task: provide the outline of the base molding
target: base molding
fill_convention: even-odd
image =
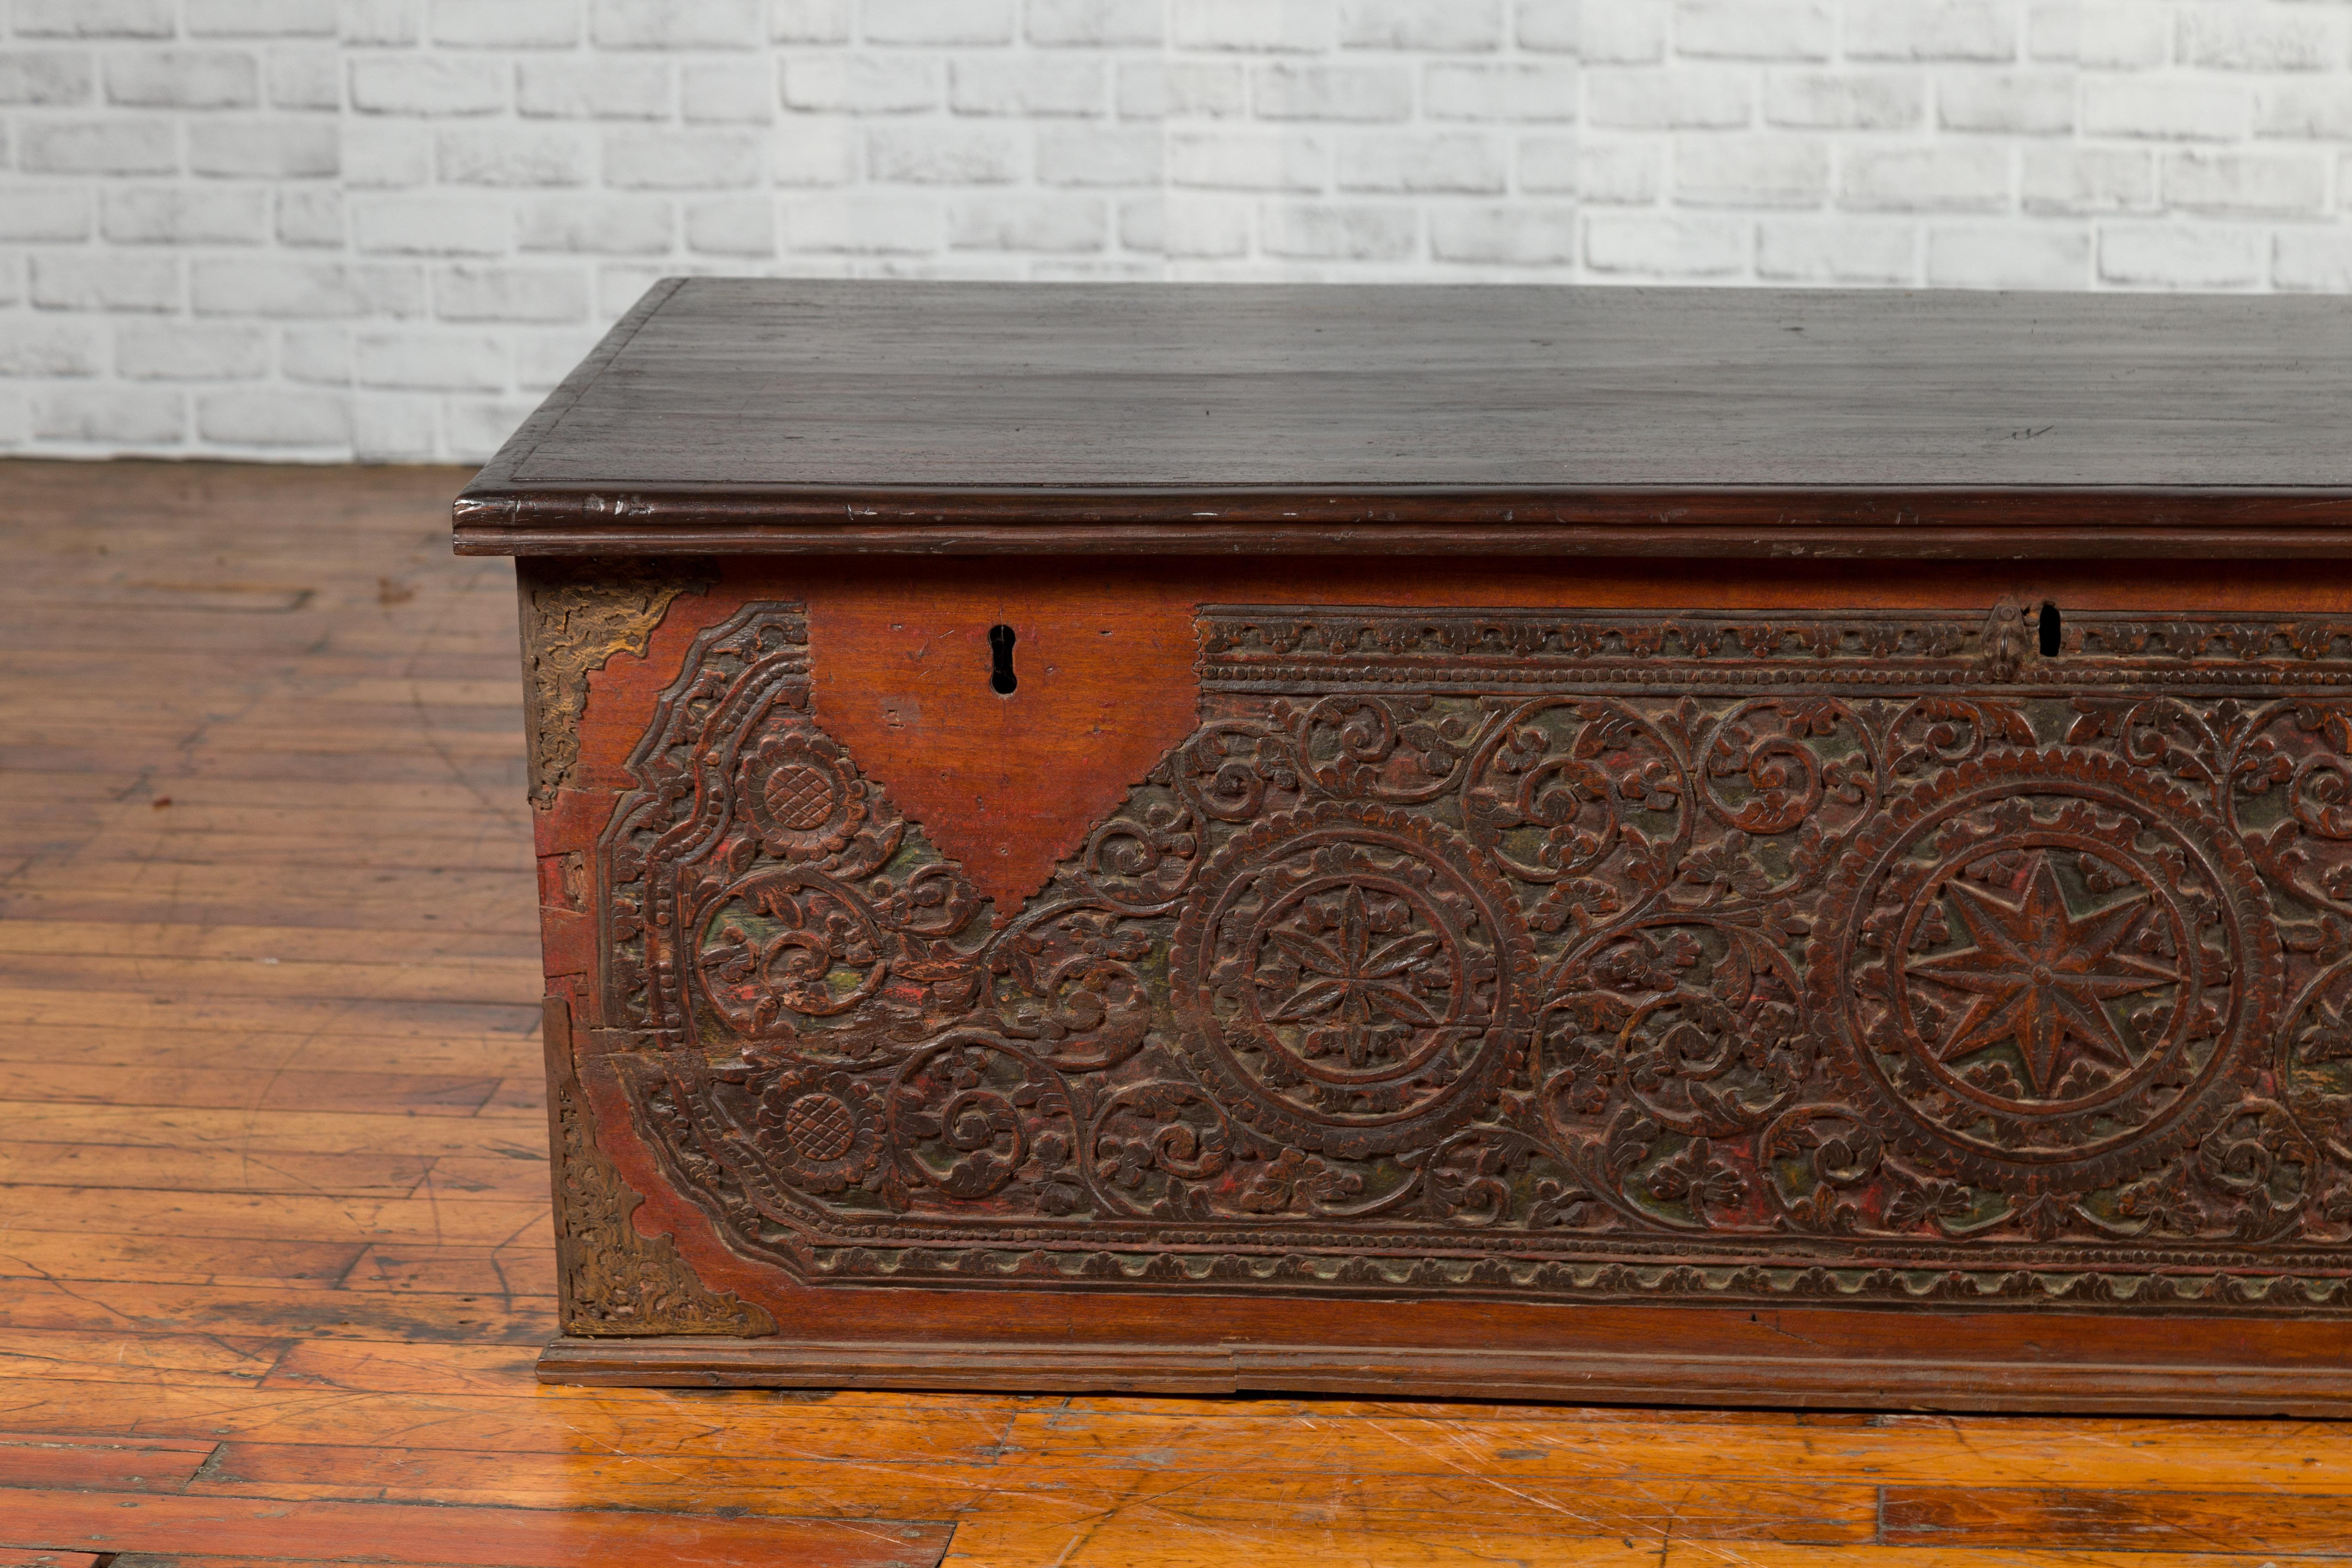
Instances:
[[[586,1385],[864,1388],[1045,1393],[1110,1392],[1192,1395],[1286,1393],[1384,1397],[1772,1407],[2352,1417],[2352,1370],[2342,1364],[2286,1366],[2208,1360],[2095,1362],[2048,1359],[1706,1355],[1592,1351],[1240,1343],[1024,1344],[983,1342],[848,1342],[686,1337],[555,1340],[538,1360],[541,1382]]]

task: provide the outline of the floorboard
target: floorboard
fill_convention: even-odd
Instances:
[[[1534,1563],[1670,1568],[2296,1568],[2352,1559],[2352,1428],[2321,1423],[1882,1416],[1290,1399],[1208,1400],[545,1388],[530,1373],[555,1317],[510,568],[446,552],[454,470],[8,462],[0,472],[0,1568],[289,1568],[363,1562],[419,1568],[795,1563],[1159,1568]]]

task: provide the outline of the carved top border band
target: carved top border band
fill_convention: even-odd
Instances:
[[[1453,610],[1401,613],[1396,607],[1205,605],[1199,616],[1200,676],[1203,689],[1249,693],[1297,689],[1493,687],[1591,691],[1616,689],[1739,692],[1789,681],[1853,688],[1985,683],[2061,691],[2160,683],[2172,689],[2223,691],[2352,687],[2352,616],[2154,618],[2128,612],[2066,612],[2057,654],[2042,656],[2032,618],[2015,600],[2003,600],[1987,616],[1913,612]]]

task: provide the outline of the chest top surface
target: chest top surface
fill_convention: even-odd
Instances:
[[[464,553],[1131,552],[1659,553],[1949,558],[2050,554],[2332,555],[2352,545],[2352,309],[2336,299],[1398,286],[1070,285],[688,279],[657,284],[510,439],[457,503],[457,544]]]

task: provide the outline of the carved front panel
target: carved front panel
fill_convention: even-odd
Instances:
[[[2352,624],[2076,615],[2048,658],[2013,605],[1970,616],[1210,608],[1200,616],[1201,724],[1020,910],[992,908],[808,717],[805,629],[794,605],[761,603],[700,635],[642,744],[601,851],[602,1053],[646,1142],[732,1251],[803,1281],[1319,1293],[1843,1299],[2309,1311],[2345,1305],[2352,1220]]]

